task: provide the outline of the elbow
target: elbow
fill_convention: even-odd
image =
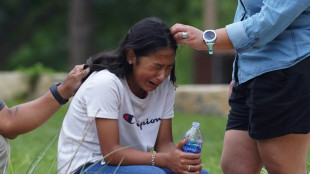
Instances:
[[[121,164],[122,158],[124,156],[120,155],[119,155],[111,153],[111,154],[104,155],[104,161],[110,165],[123,165]]]
[[[104,161],[110,165],[118,165],[117,160],[113,159],[112,155],[111,155],[104,157]]]
[[[119,164],[122,159],[124,154],[122,152],[122,147],[118,147],[120,146],[116,147],[110,149],[102,150],[102,154],[104,158],[105,162],[109,163],[111,165],[119,165]]]
[[[11,133],[1,133],[2,136],[8,139],[15,139],[18,135],[19,134]]]
[[[12,127],[10,124],[2,124],[0,127],[1,127],[0,130],[0,135],[1,135],[6,138],[10,139],[14,139],[19,135],[16,131],[13,125]]]
[[[7,129],[8,130],[4,131],[1,130],[0,134],[4,137],[10,139],[15,139],[19,134],[13,131],[11,131]]]
[[[5,138],[11,139],[11,140],[16,138],[18,135],[8,135],[4,137],[7,137]]]

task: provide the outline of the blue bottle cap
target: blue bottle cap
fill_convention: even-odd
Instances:
[[[192,124],[192,128],[193,127],[199,128],[200,127],[200,123],[196,122],[193,122]]]

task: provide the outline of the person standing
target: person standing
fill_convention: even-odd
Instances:
[[[274,0],[270,1],[262,0],[251,1],[247,0],[238,0],[238,3],[234,23],[228,25],[224,28],[202,31],[192,26],[181,24],[176,24],[170,29],[177,43],[188,45],[198,50],[208,50],[211,55],[216,50],[235,49],[236,53],[230,88],[230,94],[229,103],[231,108],[228,118],[222,154],[221,165],[224,174],[259,174],[263,165],[267,170],[269,174],[306,174],[306,163],[310,140],[310,70],[310,0],[293,1],[289,0]]]

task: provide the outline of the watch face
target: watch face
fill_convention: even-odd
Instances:
[[[210,41],[210,42],[215,40],[216,36],[215,32],[211,30],[208,30],[204,32],[204,38],[206,41]]]

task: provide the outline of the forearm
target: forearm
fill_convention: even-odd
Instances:
[[[47,91],[44,95],[37,99],[30,102],[15,106],[9,109],[9,108],[4,109],[0,114],[1,125],[0,132],[2,135],[8,138],[14,138],[20,134],[26,133],[40,126],[52,116],[61,106],[55,99],[52,95],[50,91]]]
[[[214,49],[217,50],[223,50],[234,49],[233,45],[230,39],[229,38],[229,37],[225,28],[223,28],[215,30],[216,34],[217,34],[217,38],[214,44]],[[207,46],[206,49],[208,49]]]
[[[109,163],[111,165],[117,165],[121,162],[120,166],[121,165],[152,165],[152,158],[153,152],[144,152],[133,149],[129,147],[117,146],[115,146],[110,152],[102,154],[105,158],[105,161]],[[165,153],[157,152],[155,155],[155,166],[164,168],[168,166],[166,164],[169,153]]]
[[[154,149],[158,152],[170,152],[173,148],[174,150],[175,146],[173,142],[169,142],[169,143],[158,145],[156,144],[155,148]]]
[[[208,47],[203,39],[203,31],[200,30],[194,27],[187,25],[180,24],[176,24],[171,28],[171,32],[173,35],[178,44],[185,44],[190,46],[195,49],[200,50],[208,50]],[[221,28],[216,30],[215,31],[217,35],[217,38],[214,44],[213,48],[216,50],[223,50],[234,49],[234,48],[225,28]],[[183,32],[187,33],[187,38],[183,39],[182,34]]]

